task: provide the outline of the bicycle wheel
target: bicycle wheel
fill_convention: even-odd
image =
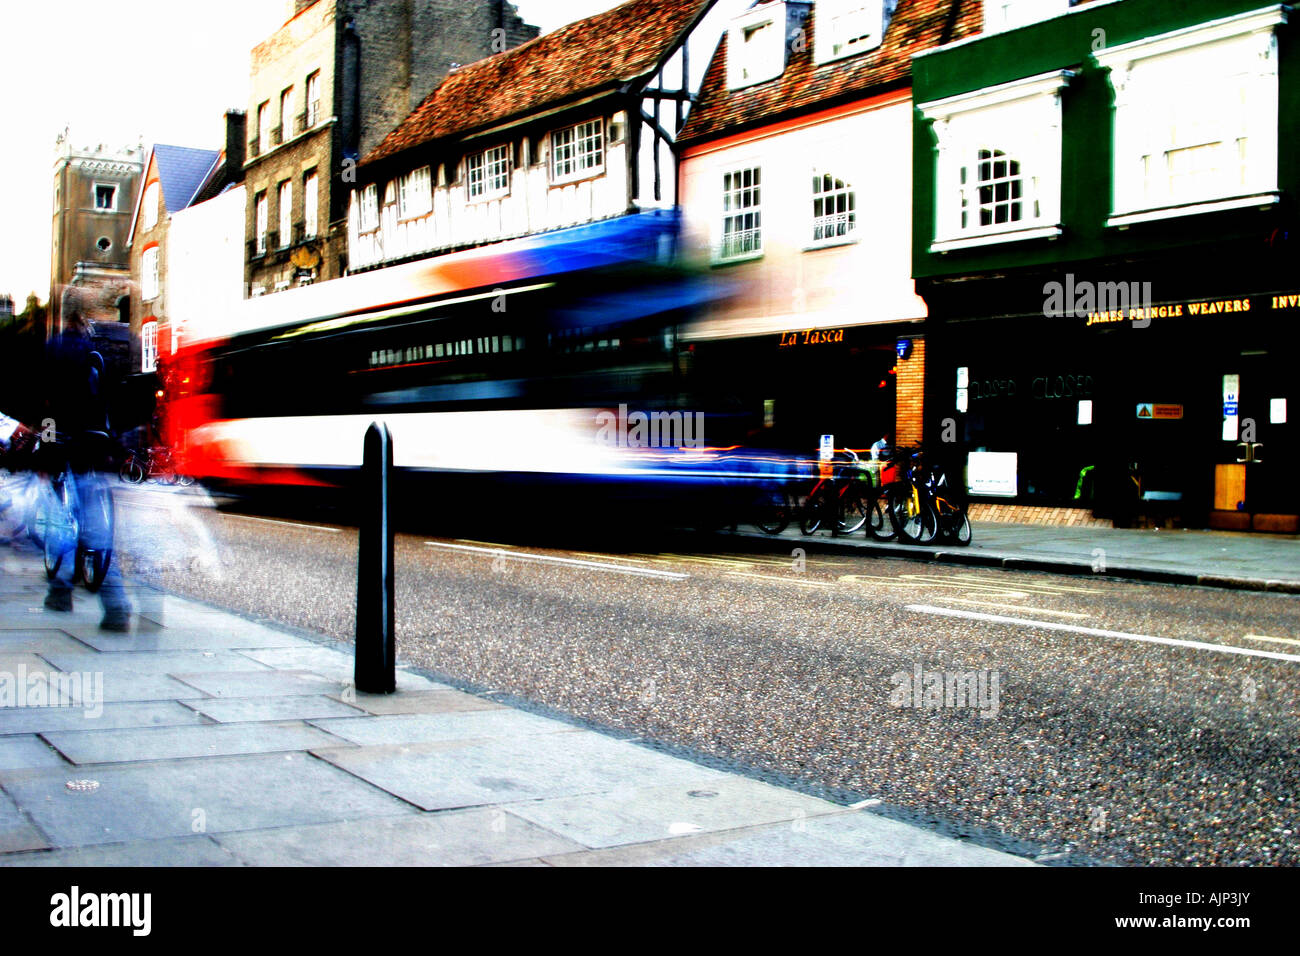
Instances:
[[[964,508],[954,507],[952,513],[949,517],[949,529],[952,540],[959,546],[969,546],[972,539],[972,528],[967,514]]]
[[[789,495],[783,492],[772,492],[760,496],[759,500],[755,503],[753,524],[767,534],[779,535],[788,527],[793,511],[793,505]]]
[[[896,537],[896,532],[887,514],[885,499],[883,496],[875,496],[872,501],[869,508],[867,531],[871,538],[880,541],[890,541]]]
[[[870,517],[870,507],[858,490],[850,489],[840,501],[840,509],[837,515],[835,533],[843,535],[851,535],[862,529],[867,523]]]
[[[819,489],[805,501],[800,522],[801,532],[805,535],[813,535],[820,529],[823,518],[825,492],[824,489]]]
[[[132,455],[124,462],[119,472],[120,479],[125,482],[135,484],[140,484],[144,482],[146,477],[146,472],[144,468],[136,457]]]
[[[912,488],[906,487],[891,496],[889,512],[892,523],[900,541],[909,544],[931,544],[938,534],[938,515],[928,500],[918,494],[914,494]]]
[[[92,592],[98,591],[105,579],[112,559],[112,548],[115,515],[112,495],[106,487],[98,486],[90,495],[87,504],[88,512],[83,518],[83,527],[86,540],[95,544],[94,548],[78,547],[78,567],[82,580],[87,589]]]

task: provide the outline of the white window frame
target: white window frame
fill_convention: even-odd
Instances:
[[[1223,210],[1266,206],[1278,203],[1278,57],[1276,28],[1287,21],[1287,7],[1276,5],[1119,46],[1093,54],[1098,65],[1107,69],[1115,95],[1112,204],[1107,226],[1126,227],[1141,222]],[[1180,156],[1202,165],[1197,180],[1179,188],[1173,170]]]
[[[605,170],[606,144],[604,118],[596,118],[552,131],[550,135],[551,155],[551,178],[553,183],[563,183],[602,175]]]
[[[934,238],[929,251],[943,252],[1010,241],[1051,238],[1061,235],[1060,213],[1062,184],[1061,93],[1074,74],[1069,71],[1059,71],[919,105],[922,114],[931,121],[939,145],[935,171]],[[1020,220],[982,224],[978,213],[983,199],[981,188],[994,184],[979,181],[982,150],[1001,154],[1019,164]]]
[[[313,127],[321,120],[320,83],[320,71],[316,70],[306,78],[306,98],[305,102],[306,122],[307,130]]]
[[[155,245],[143,250],[141,258],[141,297],[143,301],[150,301],[156,298],[160,292],[159,246]]]
[[[467,196],[470,201],[478,201],[494,199],[510,193],[510,179],[512,166],[510,144],[497,146],[466,157]]]
[[[277,191],[278,211],[279,244],[281,248],[286,248],[292,244],[292,205],[293,183],[291,179],[286,179],[280,183]]]
[[[815,45],[815,58],[818,65],[877,49],[882,43],[885,24],[885,0],[817,0],[817,13]]]
[[[271,101],[267,100],[260,104],[257,110],[259,154],[264,154],[270,151],[272,147],[270,140],[271,122],[271,116],[269,106]]]
[[[399,182],[399,218],[403,220],[418,218],[429,214],[432,210],[432,196],[430,170],[429,166],[423,166],[403,175]]]
[[[715,247],[717,262],[734,262],[761,257],[763,253],[762,196],[765,185],[762,180],[762,163],[752,161],[721,172],[720,218],[718,237]],[[733,220],[740,220],[741,228],[727,231]],[[748,215],[754,218],[754,223],[746,228],[743,221]],[[743,178],[746,173],[753,174],[748,184]],[[746,198],[753,200],[749,206],[742,203]],[[729,243],[735,243],[736,248],[730,248]],[[745,195],[755,191],[757,196]],[[748,237],[737,240],[736,236]]]
[[[983,8],[984,14],[983,29],[985,33],[1003,32],[1055,17],[1070,12],[1070,0],[984,0]]]
[[[256,248],[258,255],[267,253],[269,221],[269,200],[265,191],[255,197],[255,234]]]
[[[116,212],[118,203],[119,187],[117,183],[110,183],[94,182],[92,189],[92,200],[93,208],[99,212]],[[100,205],[99,200],[99,191],[102,189],[111,189],[111,201],[106,205]]]
[[[807,248],[817,248],[854,242],[858,241],[858,213],[856,199],[857,190],[850,181],[837,175],[828,168],[818,167],[813,170],[813,182],[808,207],[811,214],[811,224]],[[837,208],[831,212],[826,212],[826,204],[829,199]],[[818,216],[818,202],[823,203]],[[817,234],[819,230],[823,232],[821,236]]]
[[[142,373],[155,372],[157,368],[158,350],[158,320],[143,323],[141,327],[141,341]]]
[[[293,86],[283,89],[280,95],[280,116],[281,142],[287,142],[294,135],[293,124]]]
[[[377,185],[372,183],[366,186],[361,190],[359,198],[359,231],[364,234],[379,229],[378,198]]]
[[[749,11],[733,20],[729,28],[727,60],[727,74],[728,88],[733,90],[769,81],[781,75],[785,68],[786,27],[788,15],[785,2],[769,4]]]
[[[315,170],[311,170],[304,176],[304,238],[309,239],[316,238],[319,228],[319,186],[318,175]]]
[[[143,206],[143,229],[153,228],[158,223],[160,216],[159,208],[160,204],[160,184],[158,180],[154,180],[146,187],[142,202]]]

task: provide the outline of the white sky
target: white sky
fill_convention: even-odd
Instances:
[[[68,125],[73,145],[160,143],[214,149],[224,146],[224,112],[231,108],[247,109],[250,49],[280,26],[286,17],[286,0],[227,0],[218,4],[198,4],[176,0],[125,0],[111,5],[98,0],[39,0],[35,3],[5,4],[5,41],[0,63],[0,184],[0,294],[11,294],[19,311],[32,290],[43,300],[48,296],[54,138]],[[546,31],[615,6],[621,0],[514,0],[522,17]]]

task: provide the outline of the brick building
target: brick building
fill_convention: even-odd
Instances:
[[[354,181],[356,160],[376,144],[455,67],[498,53],[538,35],[505,0],[289,0],[287,23],[252,51],[247,162],[246,293],[256,296],[339,276],[347,271],[346,236],[347,183]]]

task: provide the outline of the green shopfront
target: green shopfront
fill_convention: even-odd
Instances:
[[[1173,519],[1184,525],[1296,532],[1300,498],[1290,490],[1300,464],[1294,332],[1300,317],[1300,248],[1295,207],[1300,168],[1295,145],[1300,106],[1293,27],[1281,8],[1213,0],[1116,0],[1002,34],[984,36],[916,57],[914,273],[927,306],[926,438],[965,465],[971,499],[1057,507],[1088,507],[1122,525],[1139,518]],[[1213,63],[1246,64],[1225,81],[1251,118],[1201,122],[1194,135],[1218,145],[1187,147],[1148,94],[1158,88],[1167,102],[1177,69],[1206,74]],[[1214,118],[1216,103],[1207,95],[1183,105]]]

